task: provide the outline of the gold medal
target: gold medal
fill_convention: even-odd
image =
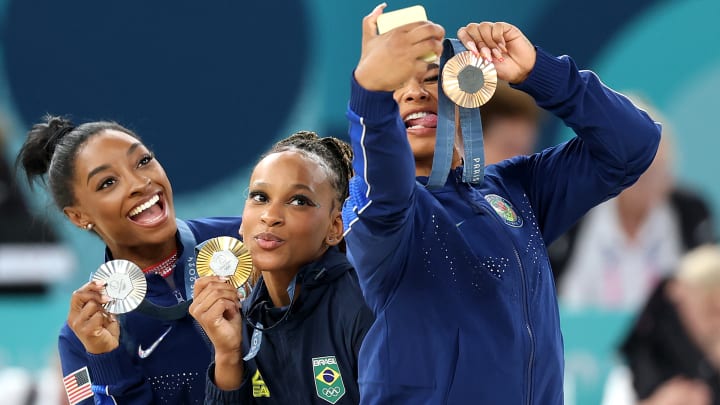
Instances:
[[[112,260],[101,265],[92,276],[91,281],[101,281],[105,286],[105,293],[111,300],[103,305],[107,312],[114,314],[122,314],[133,310],[138,307],[144,298],[147,290],[147,285],[144,273],[138,266],[131,262],[126,260]]]
[[[248,250],[241,241],[232,237],[222,236],[208,240],[202,247],[198,253],[196,261],[198,275],[202,276],[214,275],[227,277],[232,285],[236,288],[241,287],[248,279],[252,271],[252,261]]]
[[[445,63],[442,73],[442,89],[449,99],[459,106],[466,108],[476,108],[486,103],[493,95],[497,86],[497,76],[494,64],[484,59],[476,57],[471,51],[465,51],[457,54]]]

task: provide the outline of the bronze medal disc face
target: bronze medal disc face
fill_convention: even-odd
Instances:
[[[203,245],[198,254],[196,260],[198,275],[202,277],[210,275],[222,276],[227,277],[232,285],[237,288],[243,285],[249,277],[252,271],[252,261],[249,252],[242,242],[236,238],[225,236],[221,236],[209,240]]]
[[[92,276],[91,281],[101,281],[105,286],[105,293],[111,300],[103,305],[106,311],[113,314],[121,314],[129,312],[137,308],[144,298],[147,290],[147,283],[144,274],[140,268],[132,262],[125,260],[112,260],[101,265]]]
[[[465,51],[455,55],[445,63],[442,72],[442,89],[448,98],[458,105],[465,108],[476,108],[486,103],[493,95],[497,86],[497,75],[494,64],[484,59],[477,57],[470,51]]]

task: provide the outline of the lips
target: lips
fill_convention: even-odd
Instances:
[[[277,248],[286,242],[281,238],[271,233],[265,232],[254,236],[254,239],[259,247],[263,249],[270,250]]]

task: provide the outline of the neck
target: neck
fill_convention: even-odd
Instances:
[[[291,301],[287,290],[293,278],[297,273],[297,271],[293,272],[262,272],[264,282],[268,290],[269,295],[275,307],[281,307],[289,305]],[[296,290],[294,295],[298,295],[298,290]]]
[[[425,159],[421,160],[415,159],[415,173],[416,177],[421,176],[429,177],[432,169],[432,157],[429,159]],[[456,168],[462,164],[462,160],[456,150],[454,150],[452,158],[451,168]]]
[[[114,246],[116,247],[109,246],[114,259],[121,259],[128,260],[136,264],[142,269],[152,266],[165,259],[178,249],[177,242],[174,236],[171,240],[158,244],[128,247]]]

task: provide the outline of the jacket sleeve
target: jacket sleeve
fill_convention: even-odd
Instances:
[[[578,135],[566,143],[534,155],[529,158],[513,160],[521,171],[513,174],[522,181],[535,213],[546,243],[550,243],[592,207],[614,196],[634,183],[648,167],[654,158],[660,139],[660,125],[652,120],[647,113],[634,106],[629,99],[604,85],[592,71],[580,71],[568,56],[554,57],[538,48],[535,67],[527,79],[515,87],[533,96],[539,106],[549,111],[558,117]]]
[[[153,403],[153,396],[150,384],[143,379],[141,369],[134,364],[122,344],[116,349],[111,352],[98,355],[91,354],[86,352],[81,342],[66,324],[61,331],[59,339],[59,353],[64,377],[84,367],[88,368],[95,404],[130,404]],[[93,405],[93,398],[89,398],[77,403],[84,405]]]
[[[236,390],[228,391],[224,391],[217,387],[214,381],[215,364],[213,361],[208,369],[206,381],[206,386],[205,405],[212,405],[235,404],[253,404],[254,402],[252,394],[252,385],[247,368],[244,371],[243,380],[240,387]]]
[[[398,107],[390,92],[372,92],[361,87],[352,77],[351,96],[347,116],[350,122],[350,137],[354,155],[353,165],[355,174],[350,183],[350,196],[343,207],[343,219],[345,224],[349,258],[357,270],[369,306],[375,310],[387,300],[387,296],[401,276],[406,255],[395,255],[396,251],[410,251],[412,222],[407,220],[412,214],[416,186],[414,159],[406,135],[405,127],[399,116]],[[387,269],[398,269],[390,273]]]

